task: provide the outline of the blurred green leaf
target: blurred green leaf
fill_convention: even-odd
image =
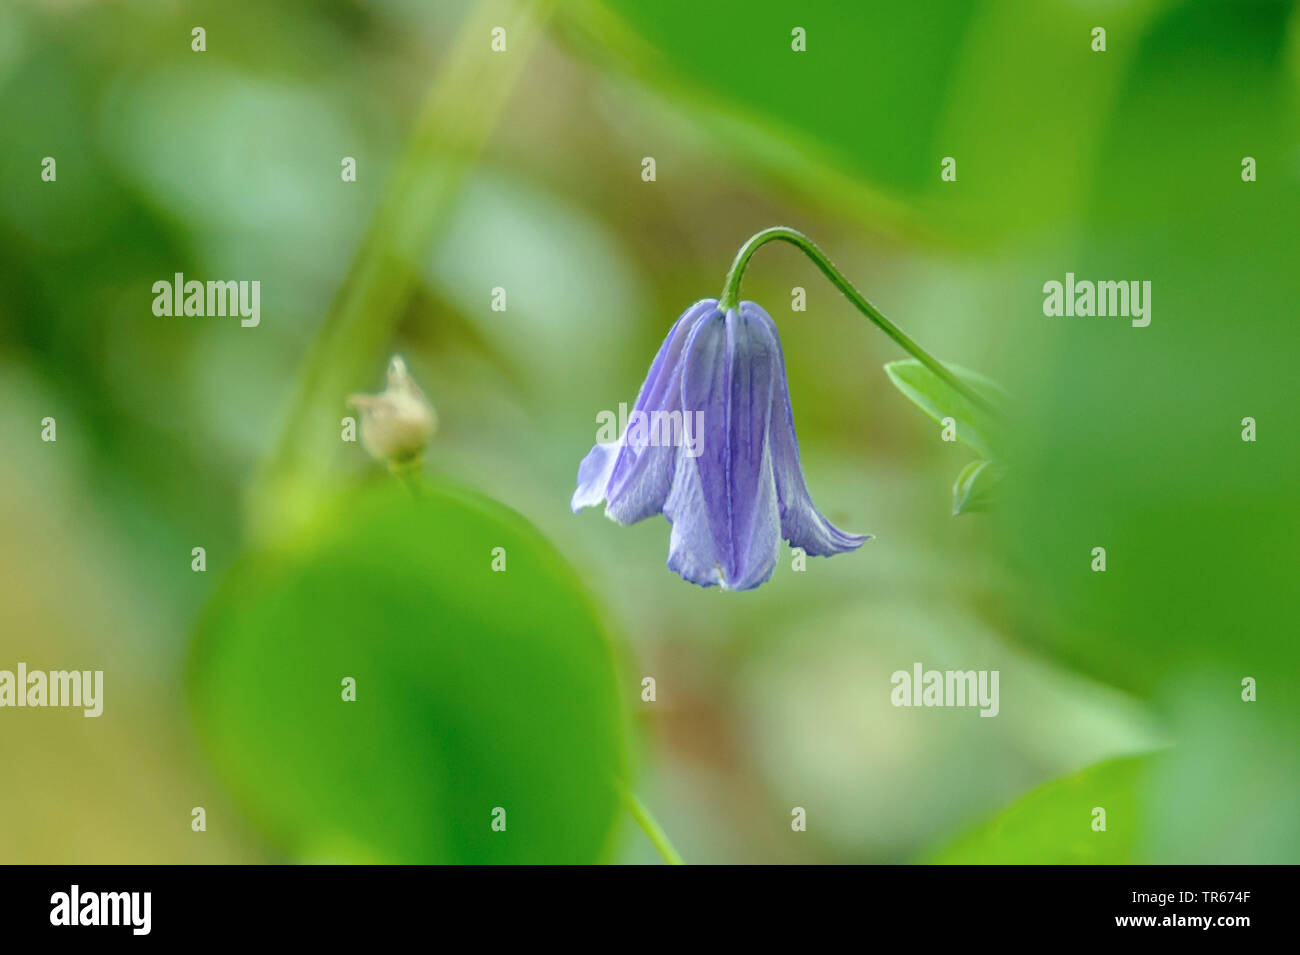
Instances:
[[[417,495],[394,481],[352,493],[294,543],[243,562],[221,588],[200,625],[190,673],[191,697],[200,732],[215,762],[251,814],[297,859],[399,863],[584,863],[604,860],[618,801],[615,783],[626,776],[626,756],[614,654],[591,604],[563,558],[521,517],[489,499],[446,485],[421,484]],[[506,810],[506,832],[490,828],[495,807]],[[355,702],[342,701],[342,680],[355,679]],[[507,562],[503,573],[492,570],[494,554]]]
[[[998,422],[988,413],[977,407],[914,358],[887,363],[884,367],[891,380],[901,392],[937,422],[951,416],[956,422],[956,438],[988,459],[997,458],[1003,444]],[[944,363],[948,369],[980,395],[996,401],[1004,397],[1003,389],[988,378],[950,363]]]
[[[939,864],[1126,864],[1133,863],[1135,837],[1139,830],[1136,792],[1140,775],[1145,771],[1149,757],[1130,757],[1101,763],[1073,776],[1051,782],[1027,794],[990,821],[973,830],[943,850],[923,861]],[[1105,831],[1093,831],[1094,809],[1105,809]]]
[[[1079,276],[1140,275],[1165,292],[1149,328],[1027,321],[1017,325],[1017,392],[1025,395],[1015,433],[1017,493],[1003,507],[1009,570],[1022,581],[1023,640],[1075,670],[1166,706],[1190,670],[1205,669],[1268,678],[1288,687],[1300,682],[1295,622],[1300,618],[1300,540],[1295,489],[1300,466],[1294,356],[1300,349],[1300,330],[1289,311],[1300,294],[1294,251],[1300,241],[1300,166],[1273,180],[1243,183],[1239,156],[1229,177],[1211,144],[1252,140],[1251,156],[1296,156],[1294,6],[1279,4],[1181,4],[1168,5],[1140,38],[1139,69],[1125,72],[1115,109],[1098,142],[1088,209],[1069,260]],[[1282,440],[1242,441],[1242,419],[1285,422]],[[1106,571],[1091,570],[1091,552],[1106,547]],[[1224,314],[1250,316],[1225,329]],[[1194,191],[1193,205],[1177,199]]]
[[[977,460],[969,463],[959,474],[953,487],[953,515],[987,511],[993,504],[1007,469],[999,463],[983,460]]]
[[[688,115],[738,162],[774,175],[810,202],[877,228],[900,227],[923,234],[935,228],[979,243],[1020,228],[1043,224],[1076,207],[1087,184],[1090,153],[1044,149],[1042,143],[1100,128],[1124,78],[1133,69],[1137,44],[1113,42],[1102,70],[1088,40],[1095,17],[1088,9],[1011,0],[947,0],[926,4],[847,4],[833,0],[804,0],[795,16],[784,0],[752,0],[744,5],[694,3],[689,0],[571,0],[562,11],[586,38],[584,53],[612,71],[627,71],[672,100],[675,115]],[[1136,37],[1167,0],[1136,0],[1108,11],[1111,36]],[[953,183],[940,178],[940,163],[957,157],[961,171]]]
[[[946,87],[960,64],[963,41],[975,9],[967,0],[947,5],[940,16],[928,8],[909,5],[844,4],[833,0],[806,0],[792,19],[790,4],[776,0],[753,0],[742,8],[729,4],[701,4],[687,0],[660,0],[653,5],[627,0],[577,3],[565,13],[585,22],[642,71],[666,79],[681,77],[692,87],[689,99],[721,102],[776,135],[809,144],[861,180],[880,182],[896,190],[918,190],[937,177],[933,137],[941,119]]]

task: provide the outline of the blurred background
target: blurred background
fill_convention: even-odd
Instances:
[[[0,710],[0,862],[309,862],[301,843],[259,820],[256,773],[208,759],[185,688],[195,627],[234,565],[307,524],[331,495],[374,479],[379,467],[338,436],[347,393],[380,390],[387,356],[400,351],[442,419],[425,472],[501,502],[531,522],[577,572],[621,660],[618,681],[640,793],[689,862],[1119,861],[1292,863],[1300,859],[1297,436],[1300,24],[1292,4],[1081,0],[910,4],[810,2],[293,0],[272,4],[10,0],[0,13],[0,667],[104,668],[106,711]],[[1015,398],[1014,479],[993,513],[951,517],[951,483],[974,453],[951,442],[889,383],[881,364],[904,356],[789,246],[767,246],[753,259],[743,288],[781,327],[805,472],[815,502],[840,528],[877,535],[858,552],[792,571],[787,548],[770,583],[740,595],[696,589],[665,570],[669,527],[658,517],[629,528],[567,508],[578,463],[595,439],[597,412],[632,401],[663,334],[692,301],[718,294],[730,259],[749,234],[778,223],[807,232],[885,314],[934,354],[999,379]],[[925,667],[1000,670],[1001,714],[890,706],[891,672]],[[261,281],[261,323],[154,316],[152,285],[175,274]],[[1152,281],[1152,321],[1044,317],[1042,285],[1078,278]],[[616,816],[607,859],[657,861],[644,835]],[[1111,807],[1108,833],[1090,831],[1092,807]],[[190,831],[190,807],[207,808],[207,832]],[[657,679],[657,702],[640,701],[641,677]],[[39,440],[43,417],[57,418],[57,443]],[[207,573],[190,571],[195,545],[207,548]],[[791,832],[794,806],[807,809],[808,832]],[[1095,546],[1107,547],[1107,572],[1090,571]],[[341,180],[342,157],[356,158],[356,182]],[[943,157],[956,159],[956,182],[940,180]]]

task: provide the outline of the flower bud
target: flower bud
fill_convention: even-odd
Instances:
[[[418,460],[437,427],[437,416],[433,407],[411,377],[402,356],[394,355],[387,366],[387,389],[378,395],[351,395],[347,403],[361,412],[361,443],[373,457],[394,467],[405,466]]]

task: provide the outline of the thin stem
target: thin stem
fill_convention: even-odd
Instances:
[[[620,794],[627,810],[663,858],[668,865],[683,865],[684,861],[664,831],[647,809],[628,789],[620,787]]]
[[[422,494],[420,483],[421,463],[418,458],[414,460],[397,464],[390,464],[389,470],[404,483],[414,497],[420,498]]]
[[[785,241],[799,248],[852,304],[906,351],[917,359],[928,369],[974,405],[989,413],[996,413],[996,409],[899,329],[868,301],[809,238],[796,230],[777,226],[755,233],[739,250],[728,273],[718,307],[724,311],[737,307],[742,276],[749,261],[758,248],[770,241]]]

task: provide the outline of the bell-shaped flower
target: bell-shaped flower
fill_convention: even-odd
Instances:
[[[782,352],[775,323],[763,309],[748,300],[724,312],[712,298],[692,305],[673,326],[655,358],[624,431],[617,441],[597,444],[579,466],[577,489],[570,503],[574,511],[605,502],[607,516],[626,525],[662,512],[672,525],[668,567],[689,582],[735,590],[753,589],[769,579],[777,563],[781,538],[812,556],[827,556],[857,549],[868,536],[848,534],[832,526],[813,504],[803,478]]]

